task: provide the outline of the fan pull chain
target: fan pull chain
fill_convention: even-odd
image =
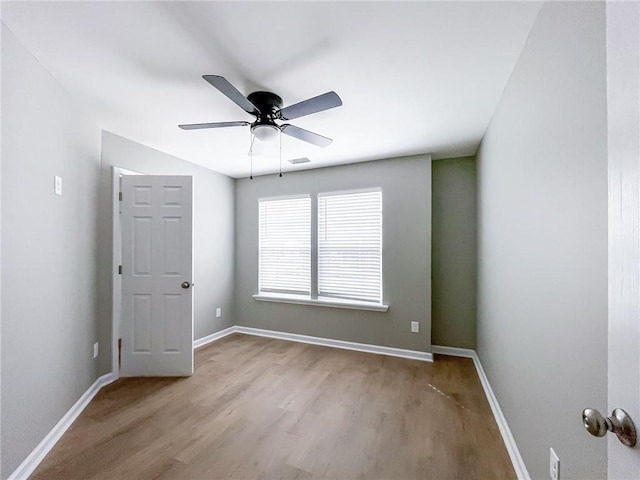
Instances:
[[[280,144],[279,149],[280,158],[279,159],[279,177],[280,177],[284,176],[282,174],[282,130],[280,130],[279,141]]]
[[[250,156],[250,180],[254,179],[253,178],[252,172],[253,158],[253,145],[255,140],[255,136],[250,132],[251,141],[250,144],[250,152],[249,150]]]

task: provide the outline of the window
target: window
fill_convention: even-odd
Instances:
[[[310,294],[311,260],[311,242],[310,231],[311,209],[310,197],[259,201],[259,292],[266,292],[298,294]]]
[[[322,193],[314,197],[259,200],[259,293],[256,298],[262,300],[283,301],[294,300],[298,303],[327,304],[332,306],[357,305],[370,305],[386,307],[382,305],[382,193],[380,189],[351,192]]]
[[[344,194],[322,194],[318,196],[318,295],[323,296],[382,303],[382,261],[381,257],[382,235],[381,191]]]

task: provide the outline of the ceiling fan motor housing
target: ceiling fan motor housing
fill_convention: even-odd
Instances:
[[[282,98],[271,92],[261,91],[251,93],[246,98],[259,109],[259,113],[255,122],[251,124],[251,130],[259,140],[266,141],[275,137],[280,130],[279,126],[275,122],[277,114],[282,106]]]
[[[282,108],[282,98],[272,92],[260,91],[251,93],[247,97],[248,100],[259,109],[260,113],[259,117],[267,116],[275,118],[276,114]]]

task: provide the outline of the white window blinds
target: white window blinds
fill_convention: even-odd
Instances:
[[[310,284],[311,240],[310,236],[311,206],[310,197],[307,197],[259,201],[259,292],[266,292],[302,294],[310,295]]]
[[[382,199],[381,190],[356,193],[340,194],[318,194],[318,294],[321,296],[382,303]]]

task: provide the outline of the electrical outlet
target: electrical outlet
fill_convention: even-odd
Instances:
[[[419,322],[415,321],[412,321],[411,324],[411,332],[414,333],[419,333]]]
[[[550,476],[551,480],[560,480],[560,462],[559,458],[553,449],[554,448],[550,448]]]
[[[62,178],[59,176],[54,176],[54,193],[57,195],[62,195]]]
[[[221,308],[219,307],[217,308],[216,309],[216,318],[221,317]]]
[[[93,357],[94,359],[97,358],[99,351],[99,344],[100,343],[96,342],[93,347]]]

